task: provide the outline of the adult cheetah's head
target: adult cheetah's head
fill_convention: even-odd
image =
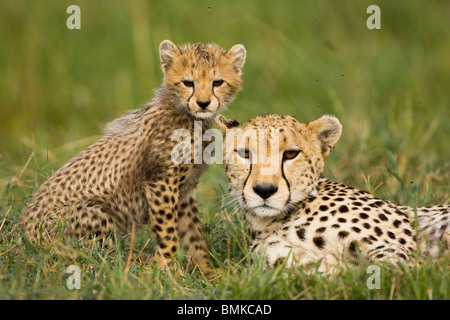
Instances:
[[[225,167],[229,182],[230,190],[237,198],[241,207],[249,213],[259,216],[275,216],[295,208],[296,205],[311,195],[315,194],[317,185],[324,167],[324,158],[330,154],[341,134],[342,127],[338,119],[332,116],[326,115],[308,124],[304,124],[289,116],[268,115],[263,117],[258,117],[242,125],[220,116],[215,120],[224,135],[223,151]]]
[[[234,98],[241,87],[242,80],[241,75],[246,56],[246,51],[243,45],[237,44],[227,51],[213,44],[204,45],[200,44],[188,45],[179,47],[169,40],[165,40],[160,45],[159,49],[162,69],[164,74],[164,86],[172,92],[175,104],[195,117],[200,119],[213,118],[225,108]]]

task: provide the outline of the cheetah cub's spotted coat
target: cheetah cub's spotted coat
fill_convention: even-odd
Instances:
[[[438,255],[438,242],[447,250],[450,244],[449,227],[450,205],[414,208],[401,206],[376,198],[368,193],[320,177],[324,167],[324,158],[330,154],[341,134],[341,125],[335,117],[325,116],[308,124],[301,123],[289,116],[268,115],[256,118],[242,125],[220,116],[216,121],[226,138],[224,145],[224,160],[231,192],[238,200],[253,231],[254,239],[251,248],[252,255],[263,254],[267,265],[272,266],[286,260],[287,265],[309,265],[322,259],[319,271],[330,271],[344,260],[361,254],[371,260],[380,260],[412,262],[416,247],[413,213],[417,210],[423,252],[434,256]]]
[[[160,44],[161,65],[164,75],[163,86],[157,90],[155,98],[141,109],[131,112],[109,124],[104,137],[71,160],[42,185],[31,200],[24,214],[25,232],[33,242],[50,241],[55,234],[55,226],[65,225],[65,235],[77,238],[110,235],[115,223],[122,236],[150,222],[157,241],[157,261],[164,267],[177,250],[178,241],[187,246],[186,255],[191,263],[205,270],[209,267],[209,257],[205,241],[201,233],[194,191],[195,187],[207,164],[194,164],[191,150],[203,150],[202,141],[191,140],[189,153],[183,154],[183,160],[192,158],[192,162],[179,164],[172,162],[172,151],[179,142],[171,139],[174,129],[186,129],[194,138],[194,120],[203,121],[199,129],[204,131],[211,128],[214,117],[232,101],[241,87],[241,76],[246,54],[245,48],[241,45],[235,45],[228,52],[213,44],[204,45],[198,44],[179,47],[167,39]]]

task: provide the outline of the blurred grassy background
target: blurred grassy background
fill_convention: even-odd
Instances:
[[[448,96],[450,91],[450,2],[437,0],[361,1],[330,0],[308,1],[174,0],[158,1],[78,0],[72,1],[0,0],[0,224],[6,220],[6,226],[17,219],[33,191],[59,167],[101,136],[104,125],[129,110],[141,107],[153,97],[153,92],[162,82],[157,45],[166,38],[178,43],[214,42],[225,48],[241,42],[247,49],[248,55],[244,70],[243,90],[225,114],[242,122],[264,113],[290,114],[305,122],[329,113],[337,116],[343,124],[343,134],[332,156],[326,161],[326,177],[374,192],[379,197],[411,205],[419,204],[448,203],[450,175],[450,109]],[[221,190],[228,190],[222,165],[212,165],[200,183],[198,193],[205,222],[212,222],[219,207]],[[381,7],[381,30],[370,30],[366,27],[367,7],[375,3]],[[68,30],[66,7],[75,3],[81,7],[81,30]],[[12,208],[7,220],[7,208]]]

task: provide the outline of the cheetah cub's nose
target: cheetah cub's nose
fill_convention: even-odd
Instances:
[[[211,101],[197,101],[197,103],[200,107],[201,108],[204,110],[208,107]]]
[[[253,191],[254,190],[256,194],[258,194],[261,198],[266,199],[273,195],[278,189],[279,188],[271,184],[258,184],[253,187]]]

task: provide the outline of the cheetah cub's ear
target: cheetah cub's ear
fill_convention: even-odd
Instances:
[[[172,42],[169,40],[166,40],[162,41],[159,48],[161,66],[164,73],[165,72],[169,69],[172,64],[174,58],[177,56],[181,55],[181,52],[177,45],[176,45]]]
[[[323,157],[326,157],[330,154],[341,135],[342,131],[342,126],[337,118],[329,115],[325,115],[318,119],[307,124],[307,128],[314,134],[318,137],[321,143],[322,153]]]
[[[226,56],[231,58],[234,67],[238,74],[240,75],[242,74],[242,70],[245,62],[246,56],[246,50],[244,46],[240,44],[236,44],[238,45],[235,45],[227,51]]]
[[[241,124],[239,122],[235,120],[229,119],[221,115],[219,115],[219,116],[215,118],[215,121],[223,135],[226,135],[226,130],[229,129],[236,127],[237,127]]]

